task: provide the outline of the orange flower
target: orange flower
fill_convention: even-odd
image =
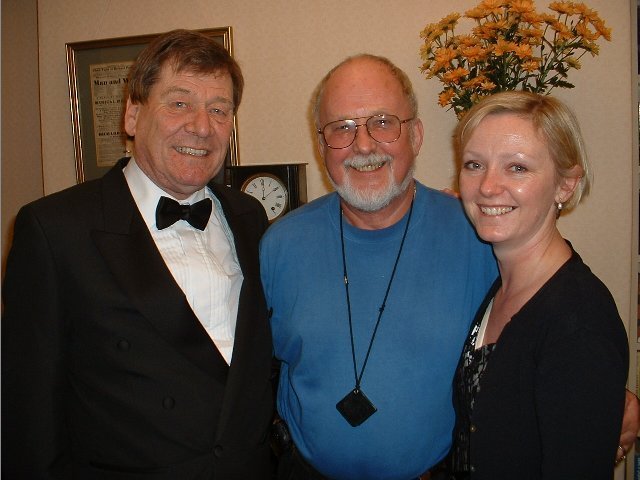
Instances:
[[[513,0],[509,7],[511,11],[519,14],[532,13],[534,10],[533,0]]]
[[[487,53],[480,45],[474,45],[476,46],[461,47],[461,53],[469,62],[474,63],[479,61],[485,58]]]
[[[490,91],[494,90],[497,86],[492,82],[488,80],[481,84],[481,89],[485,91]]]
[[[420,57],[424,59],[430,57],[430,55],[432,51],[432,45],[430,44],[422,44],[420,48]],[[431,63],[431,59],[428,59],[429,63]],[[425,62],[427,61],[426,59]]]
[[[480,39],[474,36],[470,35],[463,35],[458,37],[458,44],[462,47],[470,47],[477,46],[481,44]]]
[[[469,74],[469,70],[459,67],[452,70],[448,71],[442,76],[442,80],[446,83],[450,83],[451,84],[459,82],[461,78]]]
[[[516,47],[514,43],[506,41],[502,39],[498,39],[493,52],[496,56],[501,56],[514,51]]]
[[[484,9],[491,14],[498,15],[502,13],[502,8],[507,2],[504,0],[484,0],[480,3],[479,7]]]
[[[604,21],[603,21],[599,19],[597,21],[593,21],[592,24],[596,29],[607,41],[611,41],[611,29],[605,26]]]
[[[434,57],[435,63],[433,67],[433,71],[438,71],[451,65],[451,61],[456,58],[457,54],[456,50],[449,48],[440,48],[436,50]]]
[[[458,19],[460,18],[460,14],[456,13],[453,13],[448,15],[442,19],[438,23],[438,24],[443,31],[448,31],[453,29],[457,23]]]
[[[420,67],[420,71],[424,73],[427,73],[429,77],[433,76],[429,71],[433,63],[433,59],[426,59]]]
[[[533,27],[537,27],[543,20],[542,15],[539,14],[534,11],[532,12],[528,12],[523,14],[522,17],[523,21],[527,22],[528,23]]]
[[[530,73],[534,72],[539,68],[540,64],[538,60],[529,60],[522,63],[521,66],[522,69]]]
[[[493,35],[493,31],[489,30],[488,30],[482,25],[478,25],[472,29],[472,34],[482,40],[486,41],[491,40]]]
[[[427,38],[435,34],[436,36],[440,36],[443,32],[441,30],[440,26],[436,23],[431,23],[433,24],[428,24],[420,33],[420,37],[423,38]]]
[[[596,31],[594,32],[589,29],[589,25],[584,22],[579,22],[575,27],[577,34],[583,37],[587,40],[596,40],[600,37],[600,33]]]
[[[489,22],[489,21],[484,24],[484,26],[488,29],[490,29],[495,31],[499,31],[508,29],[510,26],[506,19],[500,19],[495,21]]]
[[[561,14],[572,15],[578,13],[573,3],[571,2],[559,1],[549,3],[549,9],[557,12]]]
[[[577,14],[580,14],[584,18],[591,22],[600,20],[598,12],[594,10],[589,8],[583,3],[574,4],[574,6]]]
[[[527,44],[516,44],[512,43],[513,48],[512,49],[513,53],[514,53],[521,59],[523,59],[528,58],[532,56],[532,52],[531,45]]]
[[[556,33],[559,39],[564,40],[569,40],[573,38],[573,34],[569,27],[563,23],[558,21],[553,21],[550,25],[551,27]]]
[[[482,76],[478,76],[478,77],[473,78],[466,81],[462,83],[462,87],[469,89],[473,89],[481,86],[482,83],[486,81],[486,77]]]
[[[454,97],[455,96],[455,92],[453,89],[447,88],[440,93],[439,98],[439,102],[438,102],[441,107],[443,107],[447,106]]]
[[[540,44],[544,34],[543,30],[536,28],[529,28],[527,29],[519,30],[518,33],[522,38],[529,41],[529,44],[533,44],[536,45]]]
[[[484,9],[479,7],[475,7],[471,9],[466,11],[464,15],[468,18],[479,20],[485,18],[490,15],[490,12],[488,12]]]
[[[479,25],[472,30],[473,34],[485,40],[492,40],[501,37],[503,31],[507,30],[508,26],[507,22],[503,20],[495,22],[488,21],[483,24]]]

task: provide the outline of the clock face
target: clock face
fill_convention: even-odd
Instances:
[[[241,187],[242,191],[254,197],[259,200],[265,209],[269,221],[271,222],[286,213],[288,202],[288,192],[284,183],[277,177],[269,173],[259,173],[248,178]]]

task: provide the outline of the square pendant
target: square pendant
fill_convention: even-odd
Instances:
[[[372,415],[378,410],[376,408],[361,390],[354,389],[336,404],[336,408],[352,427],[358,426],[368,419]]]

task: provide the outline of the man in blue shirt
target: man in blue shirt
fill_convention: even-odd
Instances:
[[[346,60],[328,74],[319,86],[315,107],[320,152],[337,193],[329,194],[295,211],[272,226],[261,243],[261,272],[268,305],[274,310],[271,319],[276,357],[282,361],[277,410],[288,426],[296,448],[281,460],[281,478],[414,479],[441,461],[449,449],[454,417],[451,401],[451,381],[471,319],[497,272],[490,248],[478,240],[456,199],[421,185],[413,179],[414,163],[423,139],[423,126],[417,115],[417,103],[407,75],[384,58],[362,55]]]

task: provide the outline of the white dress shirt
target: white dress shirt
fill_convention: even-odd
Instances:
[[[209,197],[213,203],[212,213],[204,231],[194,228],[186,221],[180,220],[170,227],[160,230],[156,227],[155,212],[161,195],[179,201],[165,192],[152,182],[137,165],[133,157],[124,169],[124,174],[130,190],[138,208],[169,270],[184,293],[189,304],[227,363],[231,362],[240,291],[243,281],[243,277],[236,254],[233,236],[227,223],[218,200],[206,186],[188,198],[178,202],[184,204],[191,204]]]

